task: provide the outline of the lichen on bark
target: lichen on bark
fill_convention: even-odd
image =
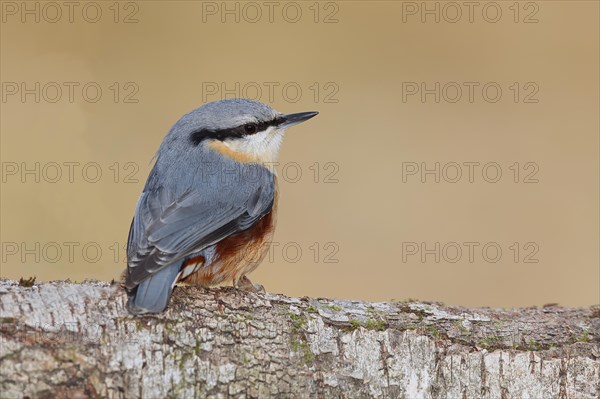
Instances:
[[[600,396],[600,307],[569,309],[556,306],[519,309],[470,309],[418,302],[369,303],[357,301],[286,297],[281,295],[248,293],[230,288],[204,289],[178,286],[167,311],[161,315],[138,317],[128,314],[124,306],[126,298],[119,286],[98,282],[77,284],[66,282],[35,283],[29,288],[12,281],[0,280],[0,361],[0,390],[2,398],[45,397],[83,398],[88,397],[127,398],[170,397],[201,398],[338,397],[361,398],[502,398],[521,397],[596,398]]]

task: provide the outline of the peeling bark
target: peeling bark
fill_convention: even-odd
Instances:
[[[96,282],[81,283],[54,282],[23,287],[12,281],[0,280],[0,397],[5,398],[84,398],[88,397],[133,398],[183,397],[188,398],[304,398],[308,397],[335,398],[598,398],[600,394],[600,307],[569,309],[555,306],[519,309],[471,309],[416,302],[373,303],[254,294],[229,288],[209,289],[178,287],[166,313],[155,316],[133,317],[124,308],[126,297],[118,286]]]

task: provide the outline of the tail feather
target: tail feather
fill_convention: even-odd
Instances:
[[[134,293],[130,295],[127,305],[128,310],[133,314],[156,313],[162,312],[166,308],[174,286],[178,278],[181,266],[183,262],[177,262],[177,263],[166,267],[141,282]]]

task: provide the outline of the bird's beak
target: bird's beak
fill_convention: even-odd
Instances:
[[[286,128],[303,122],[317,115],[319,112],[300,112],[302,113],[297,113],[285,115],[282,116],[283,122],[279,126],[279,128]]]

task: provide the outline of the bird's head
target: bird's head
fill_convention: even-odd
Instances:
[[[290,127],[314,117],[319,112],[304,112],[284,115],[265,104],[256,101],[245,99],[226,99],[205,104],[181,118],[175,126],[173,130],[186,132],[189,145],[196,146],[203,144],[208,146],[215,150],[240,162],[256,162],[263,163],[274,162],[277,158],[285,130]]]

